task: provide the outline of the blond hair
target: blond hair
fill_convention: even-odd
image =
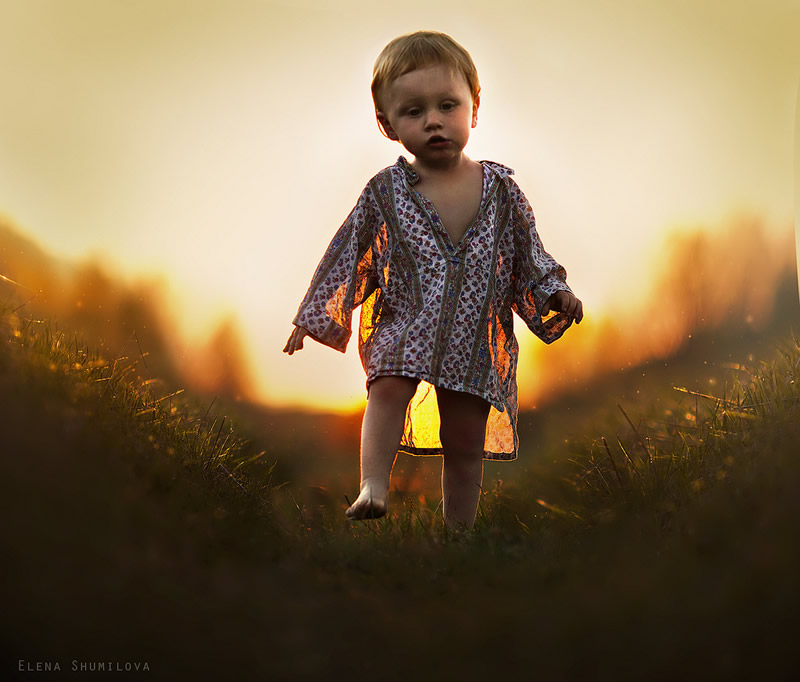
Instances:
[[[381,109],[380,98],[384,87],[392,81],[413,70],[437,64],[443,64],[464,75],[474,103],[481,91],[476,67],[469,53],[447,34],[434,31],[419,31],[397,37],[388,43],[379,55],[374,65],[371,89],[376,111]]]

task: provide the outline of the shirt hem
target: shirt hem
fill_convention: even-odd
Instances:
[[[396,452],[407,454],[413,456],[443,456],[443,448],[418,448],[411,446],[401,445]],[[497,453],[488,451],[484,451],[483,456],[483,460],[496,461],[513,461],[519,458],[516,452],[506,453]]]

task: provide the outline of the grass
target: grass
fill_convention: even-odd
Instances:
[[[385,679],[520,676],[532,679],[788,679],[795,666],[800,468],[800,389],[796,380],[800,359],[797,340],[788,342],[772,363],[737,370],[718,396],[664,386],[674,397],[641,416],[618,407],[620,433],[569,439],[568,454],[543,473],[518,477],[513,485],[496,482],[485,491],[473,533],[446,533],[437,504],[409,491],[396,495],[386,519],[358,524],[345,522],[341,502],[320,489],[311,497],[277,481],[269,444],[244,440],[230,418],[149,376],[146,352],[132,339],[127,357],[101,358],[75,335],[7,309],[0,314],[0,404],[4,565],[3,675],[30,680],[17,661],[59,661],[67,678],[72,661],[149,661],[148,679],[323,679],[354,674]]]

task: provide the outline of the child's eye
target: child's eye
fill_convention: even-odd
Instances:
[[[407,110],[406,113],[409,116],[416,116],[420,115],[421,111],[419,108],[414,107]]]
[[[447,111],[452,110],[456,105],[455,103],[451,102],[444,102],[441,106],[442,110]]]

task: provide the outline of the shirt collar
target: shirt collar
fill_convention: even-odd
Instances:
[[[480,163],[488,167],[496,173],[502,178],[509,176],[514,174],[514,170],[502,164],[496,162],[485,160],[481,160]]]
[[[419,181],[419,176],[418,174],[404,156],[400,155],[395,165],[404,173],[409,185],[412,185]]]
[[[419,175],[414,169],[404,156],[400,155],[395,165],[404,173],[409,185],[413,185],[419,181]],[[486,160],[478,162],[488,167],[501,177],[506,177],[514,174],[514,170],[502,164]]]

